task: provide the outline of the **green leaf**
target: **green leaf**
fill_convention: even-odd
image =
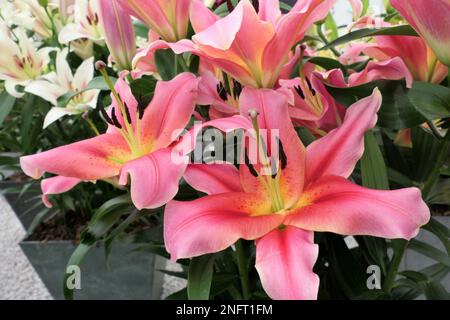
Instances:
[[[329,39],[334,40],[337,38],[338,38],[338,29],[336,23],[332,14],[330,13],[329,13],[326,18],[324,24],[326,30],[328,31],[327,36]]]
[[[172,294],[167,297],[166,296],[166,300],[188,300],[187,288],[184,288]]]
[[[362,183],[363,186],[368,188],[384,190],[389,190],[389,183],[387,171],[384,159],[377,141],[373,132],[368,132],[365,136],[365,150],[363,155],[360,161],[361,165]]]
[[[175,70],[175,54],[172,50],[168,49],[165,49],[161,50],[157,50],[155,53],[155,63],[157,67],[158,72],[163,80],[169,80],[173,79],[176,75]]]
[[[344,71],[344,73],[347,69],[347,67],[343,65],[338,61],[334,59],[325,57],[321,57],[317,56],[318,57],[313,57],[308,59],[307,61],[323,68],[326,70],[336,69],[338,68]]]
[[[107,84],[102,76],[98,76],[98,77],[93,78],[85,89],[78,92],[74,92],[72,91],[68,92],[62,96],[57,99],[57,107],[65,108],[70,101],[77,95],[80,93],[87,91],[96,89],[99,90],[104,91],[108,91],[109,89],[108,85]],[[117,81],[117,78],[111,77],[110,78],[113,84]]]
[[[41,6],[45,8],[48,6],[48,0],[38,0],[38,1],[40,5]]]
[[[16,98],[10,95],[6,92],[4,92],[0,94],[0,125],[2,125],[2,124],[13,108],[15,104],[16,100]]]
[[[149,29],[146,25],[139,21],[133,19],[133,23],[135,31],[136,36],[139,37],[146,39],[147,39],[148,35]]]
[[[86,228],[81,235],[81,242],[87,244],[91,244],[95,242],[102,237],[105,233],[109,231],[112,226],[118,221],[120,217],[126,213],[130,213],[134,208],[129,195],[123,195],[112,199],[106,202],[97,210]]]
[[[198,257],[192,259],[189,267],[188,280],[188,296],[189,300],[209,300],[211,285],[213,274],[215,255],[206,255],[204,256]]]
[[[446,253],[440,250],[435,248],[427,243],[416,240],[414,240],[414,239],[410,241],[408,248],[413,250],[436,261],[441,263],[447,266],[450,266],[450,256]]]
[[[414,106],[426,119],[431,120],[450,117],[450,88],[445,87],[440,85],[415,81],[412,88],[407,95]]]
[[[415,181],[421,182],[425,181],[433,170],[439,155],[441,149],[441,145],[434,135],[428,132],[421,127],[416,127],[411,129],[411,138],[413,147],[412,150],[412,160],[414,164],[413,177]]]
[[[397,129],[410,128],[424,123],[426,120],[421,113],[419,113],[411,102],[408,97],[408,90],[404,81],[398,81],[379,80],[359,86],[344,88],[339,88],[327,85],[327,89],[334,98],[347,107],[360,99],[368,96],[372,94],[374,88],[378,87],[383,97],[382,106],[378,114],[379,118],[378,125],[386,128]]]
[[[343,36],[338,38],[327,45],[318,50],[326,50],[330,48],[334,47],[356,40],[367,37],[382,35],[400,35],[417,36],[417,32],[409,25],[402,25],[400,26],[388,27],[384,28],[370,29],[360,29],[349,33]]]
[[[441,241],[444,246],[446,250],[448,255],[450,255],[450,229],[436,220],[435,218],[431,218],[428,224],[423,227],[426,230],[434,234]]]
[[[424,292],[427,299],[432,300],[448,300],[450,299],[450,295],[449,294],[444,287],[440,284],[435,282],[430,282],[432,283],[426,283],[425,285]]]

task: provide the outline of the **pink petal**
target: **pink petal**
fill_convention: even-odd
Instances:
[[[350,75],[348,80],[349,86],[356,86],[368,83],[373,81],[382,79],[389,80],[396,80],[405,79],[408,88],[411,88],[414,80],[409,70],[401,58],[396,57],[389,60],[378,62],[370,61],[364,70],[358,73],[354,73]]]
[[[448,66],[450,65],[450,28],[448,27],[450,23],[450,2],[447,0],[434,0],[431,4],[429,0],[416,0],[412,1],[408,0],[391,0],[392,5],[418,32],[426,40],[428,44],[433,50],[438,57],[440,61]]]
[[[194,164],[188,166],[184,176],[187,183],[197,190],[209,194],[217,194],[229,192],[238,192],[243,191],[240,182],[239,170],[234,165],[228,164]]]
[[[195,33],[199,33],[214,24],[219,18],[216,14],[213,13],[210,9],[206,7],[203,1],[199,0],[193,0],[191,5],[190,12],[190,20]]]
[[[314,183],[305,190],[299,203],[300,207],[295,213],[287,216],[285,224],[308,230],[324,232],[332,232],[344,235],[367,235],[392,239],[397,238],[411,239],[416,236],[421,226],[427,223],[430,217],[430,210],[422,200],[420,190],[416,188],[410,188],[391,191],[384,191],[367,189],[354,184],[341,177],[325,176]]]
[[[317,299],[319,287],[319,277],[312,271],[318,256],[318,245],[314,244],[314,236],[312,232],[299,229],[291,226],[287,226],[282,230],[277,229],[264,236],[256,241],[256,268],[259,274],[263,287],[266,292],[272,299],[285,300],[313,300]]]
[[[43,194],[42,199],[44,204],[49,208],[53,206],[49,199],[49,195],[52,195],[64,193],[70,190],[82,181],[76,178],[71,178],[60,176],[44,179],[41,182],[41,189]]]
[[[81,180],[91,181],[109,178],[118,175],[123,162],[129,159],[131,153],[129,147],[121,136],[113,134],[104,134],[96,137],[71,144],[33,155],[21,157],[20,159],[22,170],[29,176],[36,179],[42,176],[43,172],[49,172],[61,176],[77,178]]]
[[[372,95],[357,102],[348,108],[345,117],[343,124],[338,128],[332,131],[327,135],[308,146],[306,158],[306,180],[310,183],[326,175],[333,175],[347,177],[352,173],[356,164],[361,157],[364,151],[364,136],[367,131],[374,127],[377,121],[377,113],[381,105],[382,95],[376,88]]]
[[[130,177],[131,183],[131,196],[134,204],[138,209],[149,208],[157,208],[162,206],[172,199],[178,191],[179,182],[186,168],[186,164],[182,163],[174,163],[172,159],[172,148],[166,148],[157,151],[132,161],[126,163],[123,167],[120,174],[119,184],[124,185],[128,184],[128,176]]]
[[[148,139],[153,140],[152,150],[156,150],[161,148],[165,148],[177,138],[175,134],[186,127],[194,111],[197,94],[198,81],[192,73],[183,73],[169,81],[159,81],[156,87],[153,99],[145,111],[141,124],[141,128],[143,136],[143,140]]]
[[[240,239],[253,240],[259,238],[279,226],[284,216],[271,214],[271,202],[259,195],[242,193],[224,193],[209,196],[188,202],[171,201],[167,204],[164,215],[164,238],[166,247],[173,260],[198,256],[223,250],[230,246]]]
[[[283,65],[287,62],[288,55],[291,49],[296,43],[302,39],[305,33],[310,27],[314,23],[325,18],[334,4],[335,0],[311,0],[307,1],[298,1],[291,11],[280,18],[276,26],[276,32],[274,37],[270,41],[265,48],[262,60],[263,70],[270,70],[270,72],[266,72],[263,82],[265,87],[271,87],[276,81]]]
[[[275,25],[277,21],[281,16],[281,13],[279,0],[259,0],[259,9],[258,14],[261,20],[268,21]]]

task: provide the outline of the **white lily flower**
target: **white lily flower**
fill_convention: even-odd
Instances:
[[[98,97],[100,90],[85,90],[94,76],[94,58],[92,57],[84,61],[73,74],[67,60],[68,49],[66,48],[57,53],[56,64],[56,72],[52,72],[43,76],[42,79],[31,82],[26,88],[26,91],[33,94],[41,97],[54,105],[47,114],[44,121],[44,129],[52,123],[67,115],[78,115],[96,107]],[[69,92],[77,93],[70,101],[66,107],[57,107],[57,102],[58,98]]]
[[[56,49],[48,47],[37,49],[38,44],[35,40],[28,38],[24,30],[20,28],[15,28],[13,32],[5,26],[5,22],[0,20],[0,53],[0,80],[5,80],[5,88],[9,94],[18,98],[22,97],[23,93],[18,92],[16,88],[19,85],[25,87],[33,80],[39,79],[46,71],[50,60],[49,53]]]
[[[65,44],[75,40],[86,38],[91,40],[100,45],[104,45],[104,39],[102,27],[99,21],[99,13],[97,5],[97,1],[91,0],[76,0],[74,7],[74,22],[70,23],[63,27],[59,34],[59,42]]]

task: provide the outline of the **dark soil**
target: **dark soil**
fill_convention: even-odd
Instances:
[[[69,212],[64,215],[57,215],[50,219],[43,221],[33,232],[25,241],[39,241],[43,242],[54,241],[60,241],[65,240],[72,241],[75,243],[79,243],[80,235],[81,233],[87,225],[88,221],[81,215],[77,213],[73,212]]]

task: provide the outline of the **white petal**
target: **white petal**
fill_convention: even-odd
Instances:
[[[90,81],[93,77],[94,73],[94,57],[85,60],[79,67],[75,73],[73,81],[73,86],[74,88],[79,90],[80,91],[86,88]]]
[[[62,88],[54,84],[44,80],[37,80],[31,82],[25,87],[25,91],[29,93],[33,94],[42,98],[56,106],[58,97],[64,94],[66,92]]]
[[[47,114],[45,118],[43,127],[44,129],[48,127],[51,124],[61,118],[67,115],[72,115],[77,113],[72,111],[71,111],[65,108],[53,107]]]

